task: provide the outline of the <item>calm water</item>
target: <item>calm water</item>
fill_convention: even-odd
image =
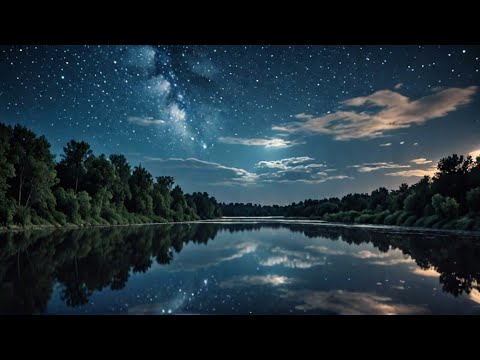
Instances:
[[[137,226],[21,233],[0,233],[0,313],[7,314],[298,314],[480,314],[480,236],[412,231],[399,233],[395,229],[327,226],[314,221],[288,221],[277,219],[226,219],[218,222],[187,224]]]

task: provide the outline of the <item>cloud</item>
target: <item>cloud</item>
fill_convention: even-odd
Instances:
[[[251,146],[264,146],[265,148],[276,147],[288,147],[299,144],[304,144],[303,142],[299,142],[277,138],[262,139],[258,138],[245,138],[225,137],[217,138],[219,142],[227,144],[233,144]]]
[[[364,292],[354,292],[341,290],[319,291],[306,290],[302,291],[286,291],[282,297],[288,300],[301,302],[294,307],[298,310],[321,310],[341,315],[389,315],[424,314],[428,312],[426,308],[418,305],[394,303],[392,298]]]
[[[174,266],[170,267],[167,271],[177,272],[178,271],[196,271],[209,267],[216,266],[221,263],[236,260],[253,253],[257,250],[258,244],[251,241],[247,241],[234,244],[228,238],[218,239],[216,241],[209,243],[208,249],[201,244],[192,244],[192,247],[185,247],[182,251],[182,256],[176,258]]]
[[[139,117],[133,116],[127,118],[127,121],[131,123],[143,126],[148,126],[161,125],[165,123],[165,120],[155,119],[151,117]]]
[[[392,143],[382,143],[384,144],[380,144],[379,146],[384,147],[388,147],[392,145]]]
[[[416,159],[411,159],[413,160],[409,161],[418,165],[422,165],[425,164],[432,163],[432,160],[428,160],[425,158],[418,158]]]
[[[478,157],[480,156],[480,149],[476,150],[475,150],[469,153],[470,157],[471,155],[474,160]]]
[[[326,171],[319,171],[319,169],[327,166],[325,164],[317,163],[313,163],[314,159],[305,155],[304,157],[296,157],[267,161],[266,160],[258,162],[255,166],[268,172],[259,174],[259,181],[269,183],[294,183],[317,184],[332,180],[352,179],[353,178],[345,175],[329,176]],[[327,169],[330,171],[334,171],[337,169]]]
[[[406,142],[403,141],[401,141],[400,144],[402,145]]]
[[[178,104],[174,103],[169,107],[169,114],[172,120],[177,121],[181,121],[185,120],[186,116],[186,112],[183,110],[179,108]]]
[[[394,87],[394,89],[400,89],[403,85],[403,83],[399,82],[401,83],[397,83]]]
[[[443,117],[449,113],[456,110],[461,106],[470,103],[477,90],[476,85],[464,88],[451,88],[437,89],[434,93],[415,100],[390,90],[381,90],[367,96],[349,99],[340,103],[344,107],[364,107],[359,110],[340,110],[318,117],[303,113],[296,115],[296,121],[272,127],[272,130],[290,133],[324,134],[333,136],[337,140],[343,140],[384,137],[386,132],[408,128],[413,125],[420,125],[432,119]]]
[[[306,156],[302,157],[295,157],[282,159],[278,160],[268,161],[262,161],[258,162],[255,166],[260,168],[279,169],[285,170],[294,168],[297,166],[290,166],[293,164],[300,164],[309,161],[314,160],[313,158]],[[311,167],[309,168],[318,167],[322,167],[327,166],[322,164],[310,164],[308,165],[300,165],[300,167]]]
[[[197,183],[204,183],[212,185],[217,185],[221,184],[228,185],[242,185],[247,186],[255,183],[258,178],[258,175],[240,168],[226,166],[218,163],[201,160],[194,158],[180,159],[182,158],[167,158],[169,159],[146,157],[148,167],[154,169],[154,175],[165,174],[173,175],[177,179],[182,179],[189,182],[193,177]]]
[[[362,259],[372,260],[368,262],[373,265],[391,266],[406,263],[414,263],[415,261],[409,256],[404,255],[400,249],[395,249],[384,253],[379,251],[373,252],[368,250],[364,250],[350,254],[354,257]]]
[[[297,183],[314,184],[318,184],[333,180],[338,180],[353,179],[355,178],[346,175],[330,176],[323,172],[319,172],[314,174],[303,173],[299,172],[291,172],[287,171],[285,172],[281,172],[270,174],[259,174],[263,182],[272,183],[274,182],[279,183]]]
[[[357,171],[362,173],[367,172],[377,171],[383,169],[387,169],[406,168],[410,168],[410,165],[405,165],[395,164],[391,162],[385,163],[387,162],[379,162],[377,163],[366,163],[359,165],[353,165],[348,167],[358,168],[357,169]]]
[[[279,286],[288,284],[293,281],[289,278],[284,276],[274,275],[267,275],[265,276],[243,276],[235,277],[226,281],[222,281],[219,285],[220,288],[232,288],[254,286]]]
[[[195,180],[195,184],[200,188],[201,184],[213,186],[249,186],[260,185],[266,183],[294,183],[317,184],[332,180],[354,179],[352,177],[344,175],[330,176],[325,172],[317,170],[324,164],[302,164],[301,161],[306,161],[313,158],[303,157],[291,158],[278,160],[278,162],[261,162],[261,168],[269,172],[259,173],[251,172],[241,168],[226,166],[218,163],[206,161],[194,158],[166,158],[145,157],[146,162],[146,166],[154,176],[165,175],[173,176],[180,184],[189,183],[193,177]]]
[[[436,167],[430,167],[432,168],[424,169],[419,169],[403,171],[389,173],[384,174],[388,176],[407,177],[417,177],[432,176],[434,175],[436,171]]]
[[[287,250],[279,247],[276,247],[271,250],[273,254],[273,256],[268,257],[260,261],[260,265],[269,267],[274,266],[283,266],[289,268],[307,269],[312,267],[326,264],[326,260],[324,257],[320,257],[314,256],[308,251]]]

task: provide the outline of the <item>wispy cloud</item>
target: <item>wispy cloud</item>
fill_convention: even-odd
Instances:
[[[433,119],[442,117],[464,105],[470,103],[477,90],[476,85],[464,88],[451,88],[437,89],[434,93],[415,100],[390,90],[381,90],[367,96],[349,99],[340,103],[344,107],[365,107],[360,110],[341,110],[318,117],[304,113],[296,115],[297,121],[292,122],[272,127],[272,130],[290,133],[303,133],[332,135],[336,140],[344,140],[382,137],[387,132],[395,130],[408,128],[413,125],[419,125]]]
[[[277,160],[261,161],[256,164],[256,168],[264,169],[265,173],[259,174],[260,181],[268,183],[294,183],[317,184],[332,180],[336,180],[351,179],[351,177],[345,175],[329,176],[326,171],[320,171],[318,170],[327,166],[324,164],[311,162],[316,160],[307,156],[302,157],[294,157]],[[330,171],[334,171],[337,169],[327,169]]]
[[[413,160],[409,161],[418,165],[422,165],[425,164],[432,163],[432,160],[428,160],[425,158],[418,158],[416,159],[411,159]]]
[[[265,148],[278,147],[278,148],[283,147],[288,147],[299,144],[303,144],[303,142],[300,142],[278,138],[270,138],[266,139],[256,138],[247,138],[225,137],[221,137],[217,139],[219,142],[227,144],[232,144],[250,146],[264,146]]]
[[[380,162],[376,163],[366,163],[358,165],[353,165],[348,167],[358,168],[357,169],[357,171],[362,173],[376,171],[383,169],[387,169],[406,168],[410,168],[410,165],[404,165],[396,164],[392,162]]]
[[[401,171],[395,172],[384,174],[388,176],[407,177],[417,177],[432,176],[434,175],[436,171],[436,167],[430,167],[432,168],[424,169],[420,169]]]
[[[218,163],[206,161],[194,158],[180,159],[182,158],[170,158],[166,159],[160,158],[146,157],[147,162],[149,163],[150,167],[157,166],[164,172],[172,172],[174,176],[183,175],[191,178],[192,176],[198,181],[204,182],[212,185],[224,182],[239,185],[247,185],[254,184],[258,177],[258,175],[250,172],[241,168],[226,166]]]
[[[382,143],[384,144],[380,144],[379,146],[384,147],[388,147],[392,145],[392,143]]]
[[[155,119],[152,117],[139,117],[133,116],[127,118],[127,121],[131,123],[143,126],[150,126],[161,125],[165,123],[165,120]]]
[[[403,83],[399,82],[401,83],[397,83],[394,87],[394,89],[400,89],[403,85]]]
[[[302,178],[301,175],[295,175],[300,178],[292,178],[292,175],[296,173],[288,172],[290,173],[276,173],[271,175],[274,175],[269,178],[265,178],[264,174],[260,174],[263,182],[272,183],[274,182],[279,183],[295,183],[314,184],[318,184],[333,180],[337,180],[354,179],[353,177],[344,175],[333,176],[329,176],[325,173],[321,172],[313,174],[308,178]]]

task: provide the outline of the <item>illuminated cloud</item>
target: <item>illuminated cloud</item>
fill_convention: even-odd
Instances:
[[[388,176],[407,177],[419,177],[430,176],[430,177],[434,175],[436,171],[436,167],[430,167],[432,168],[424,169],[425,170],[419,169],[395,172],[384,174]]]
[[[384,169],[408,168],[410,168],[410,165],[405,165],[395,164],[391,162],[385,163],[387,162],[379,162],[377,163],[366,163],[359,165],[353,165],[348,167],[358,168],[357,169],[357,171],[362,173],[376,171]]]
[[[420,125],[430,120],[442,117],[456,110],[461,106],[470,103],[477,90],[476,85],[464,88],[451,88],[437,89],[434,93],[415,100],[390,90],[381,90],[367,96],[349,99],[341,103],[342,107],[364,108],[359,110],[340,110],[318,117],[308,114],[302,113],[295,116],[298,121],[288,123],[272,127],[272,130],[290,133],[325,134],[333,136],[337,140],[343,140],[384,137],[387,132],[395,130],[408,128],[413,125]]]
[[[221,137],[217,139],[220,143],[240,145],[251,146],[264,146],[265,148],[269,148],[274,147],[272,148],[288,147],[299,144],[304,144],[301,142],[299,142],[277,138],[262,139],[260,138],[247,138],[225,137]]]
[[[471,155],[474,160],[478,157],[480,156],[480,149],[476,150],[475,150],[469,153],[470,157]]]
[[[414,159],[410,161],[410,162],[414,163],[418,165],[429,164],[427,163],[432,163],[432,160],[428,160],[425,158],[416,158],[418,159]]]
[[[165,120],[155,119],[151,117],[139,117],[134,116],[126,118],[128,119],[126,120],[130,123],[136,124],[142,126],[144,126],[161,125],[165,123]]]
[[[384,144],[380,144],[379,146],[384,147],[388,147],[392,145],[392,143],[382,143]]]

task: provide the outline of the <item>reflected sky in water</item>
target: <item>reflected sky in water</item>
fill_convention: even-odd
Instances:
[[[0,241],[0,310],[1,314],[24,313],[69,314],[341,314],[480,314],[480,236],[448,233],[401,233],[385,228],[332,227],[324,224],[270,219],[257,222],[244,220],[190,224],[137,226],[16,234],[11,233]]]

